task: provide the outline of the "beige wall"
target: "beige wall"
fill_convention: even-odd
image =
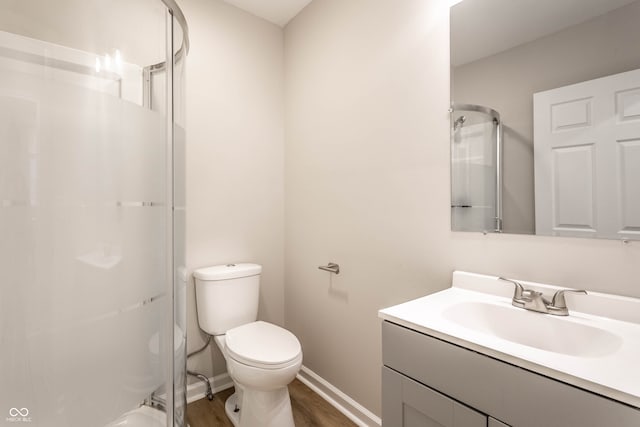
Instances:
[[[375,313],[381,308],[448,287],[452,270],[458,269],[631,295],[640,296],[640,245],[608,241],[509,235],[487,235],[449,232],[449,73],[448,16],[438,0],[315,0],[285,28],[286,118],[286,267],[285,314],[286,326],[300,338],[305,352],[303,363],[375,413],[380,413],[380,325]],[[339,277],[317,270],[318,265],[332,260],[341,265]]]
[[[284,219],[283,52],[283,38],[282,29],[228,5],[220,0],[181,0],[180,4],[189,24],[191,45],[187,63],[186,85],[187,111],[187,231],[186,258],[189,275],[196,268],[228,262],[254,262],[263,265],[259,317],[277,324],[284,324],[284,283],[283,270],[284,248]],[[223,359],[214,344],[210,350],[189,360],[189,368],[210,375],[225,372]],[[193,281],[192,277],[188,289],[188,346],[191,351],[203,343],[197,322]]]
[[[637,29],[640,6],[640,1],[578,25],[492,56],[457,67],[453,73],[453,98],[455,102],[486,105],[500,112],[504,130],[504,227],[507,232],[533,233],[535,225],[534,212],[533,125],[533,97],[534,93],[600,77],[640,68],[640,33]]]
[[[302,340],[305,365],[371,410],[380,413],[380,381],[381,351],[377,309],[445,288],[449,282],[452,262],[449,239],[448,78],[447,12],[437,0],[315,0],[285,28],[286,116],[286,326]],[[339,263],[342,271],[337,277],[317,269],[318,265],[331,261]]]

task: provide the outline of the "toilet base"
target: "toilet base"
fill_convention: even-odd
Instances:
[[[243,389],[242,398],[243,402],[238,403],[238,392],[233,394],[225,401],[225,411],[227,416],[235,427],[295,427],[288,388],[286,387],[268,392]],[[240,411],[235,411],[235,407],[241,407]]]
[[[239,419],[240,414],[239,410],[235,409],[240,407],[237,404],[238,393],[235,392],[226,400],[225,405],[225,411],[227,416],[234,426],[235,427],[239,427],[240,417]]]

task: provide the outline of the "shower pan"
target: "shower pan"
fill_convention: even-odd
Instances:
[[[451,218],[452,231],[461,231],[502,232],[502,125],[499,112],[484,106],[468,104],[454,104],[450,110],[451,118]]]
[[[79,427],[115,425],[156,425],[185,426],[186,279],[184,269],[185,206],[184,201],[184,71],[189,42],[186,21],[175,0],[0,0],[0,425],[29,425],[43,427]],[[122,418],[136,410],[141,411],[137,417]],[[157,416],[143,416],[151,411]]]

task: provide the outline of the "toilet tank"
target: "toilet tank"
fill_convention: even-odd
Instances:
[[[195,279],[197,313],[199,325],[202,330],[211,335],[220,335],[232,328],[256,321],[257,317],[259,296],[259,285],[261,265],[244,263],[220,265],[195,270],[193,274]]]

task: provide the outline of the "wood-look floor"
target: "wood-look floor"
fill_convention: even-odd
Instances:
[[[289,386],[294,419],[296,427],[350,427],[356,425],[336,409],[296,378]],[[186,417],[190,427],[234,427],[225,414],[224,403],[233,392],[233,387],[216,394],[214,400],[210,401],[205,398],[192,403],[187,406]]]

